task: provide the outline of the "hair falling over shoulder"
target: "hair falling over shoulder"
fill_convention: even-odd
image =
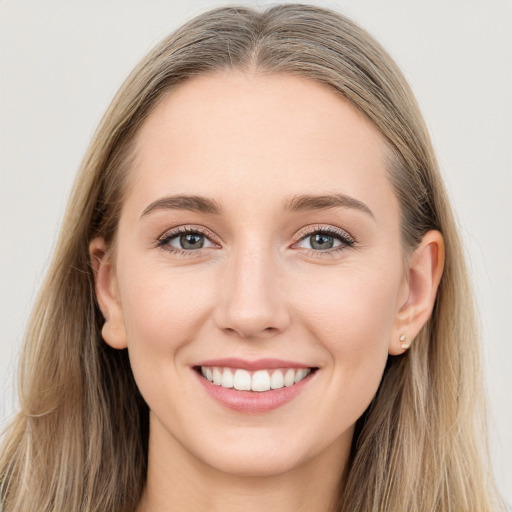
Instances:
[[[384,50],[368,33],[339,13],[312,5],[284,4],[258,11],[241,5],[218,8],[195,17],[165,39],[143,59],[123,84],[105,115],[83,160],[68,206],[53,259],[27,329],[19,381],[20,409],[4,436],[0,462],[0,499],[4,512],[52,511],[134,512],[144,487],[147,467],[149,411],[135,384],[126,352],[112,349],[101,338],[102,316],[96,302],[88,244],[97,235],[113,244],[136,132],[163,94],[190,77],[220,69],[233,69],[256,73],[290,73],[327,84],[359,109],[383,133],[389,148],[388,174],[401,206],[403,250],[412,250],[430,228],[440,230],[446,243],[445,270],[432,316],[405,356],[389,356],[381,385],[371,405],[357,423],[346,485],[338,504],[338,512],[415,512],[494,511],[503,506],[494,488],[487,452],[484,398],[482,392],[479,343],[472,296],[461,243],[428,134],[413,95],[400,70]]]

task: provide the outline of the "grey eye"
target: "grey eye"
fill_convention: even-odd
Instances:
[[[189,233],[190,234],[184,234],[180,235],[179,240],[180,245],[182,249],[201,249],[204,245],[204,235],[197,234],[193,234]]]
[[[343,244],[343,243],[338,236],[334,236],[327,233],[318,232],[307,236],[302,239],[297,245],[299,247],[316,250],[317,251],[323,251],[331,249],[339,246]]]
[[[201,249],[207,247],[214,247],[215,245],[209,240],[207,236],[199,232],[187,232],[173,235],[166,240],[165,244],[174,248],[184,250],[196,250]]]
[[[310,242],[309,242],[312,249],[319,250],[324,250],[334,248],[335,240],[333,236],[326,235],[326,234],[319,233],[310,236],[309,238]]]

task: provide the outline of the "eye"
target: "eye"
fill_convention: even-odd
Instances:
[[[300,242],[303,244],[302,247],[306,247],[311,249],[320,250],[326,250],[331,249],[341,244],[341,242],[331,235],[324,233],[316,233],[305,238]]]
[[[337,252],[346,248],[351,247],[355,244],[355,240],[347,233],[345,231],[338,228],[330,227],[317,227],[310,228],[309,232],[293,245],[293,248],[300,248],[308,250],[313,253],[326,252],[330,253]]]
[[[185,250],[195,250],[203,248],[205,246],[205,242],[208,247],[208,241],[204,235],[200,233],[195,233],[191,232],[174,236],[167,241],[167,245]]]
[[[190,253],[201,249],[213,247],[220,247],[209,238],[200,228],[184,227],[180,227],[164,234],[157,242],[157,246],[171,252],[182,253]]]

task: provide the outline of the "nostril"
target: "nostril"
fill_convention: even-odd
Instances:
[[[260,338],[271,337],[276,335],[281,331],[275,327],[267,327],[262,329],[254,328],[250,328],[250,326],[242,326],[238,329],[231,327],[227,327],[222,329],[225,333],[238,336],[239,337],[247,340]]]

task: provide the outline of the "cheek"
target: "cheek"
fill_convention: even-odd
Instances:
[[[184,347],[194,340],[199,330],[209,318],[212,301],[211,296],[212,286],[208,286],[208,280],[187,271],[174,272],[157,264],[151,265],[140,265],[136,261],[125,264],[123,268],[130,268],[130,273],[119,277],[124,286],[120,290],[124,321],[132,369],[138,385],[144,395],[145,389],[158,389],[160,383],[172,380],[175,387],[169,385],[169,389],[178,389],[181,385],[180,375],[169,371],[169,362],[180,358]],[[151,397],[144,396],[149,402]],[[172,366],[179,369],[179,365]]]
[[[355,266],[347,266],[342,269],[335,269],[331,272],[318,272],[303,276],[293,292],[297,299],[296,306],[300,311],[300,315],[309,325],[311,330],[318,333],[318,338],[330,348],[333,354],[343,347],[350,352],[359,353],[361,348],[372,346],[376,348],[380,345],[386,345],[390,342],[389,335],[394,324],[397,307],[400,278],[400,270],[388,267],[384,270],[381,265],[366,265],[363,270]]]
[[[399,268],[383,271],[380,265],[370,266],[366,265],[363,273],[353,268],[346,268],[333,276],[316,276],[310,287],[305,284],[310,292],[301,294],[299,316],[305,320],[307,331],[313,335],[313,339],[325,349],[327,371],[331,372],[329,380],[332,392],[340,403],[345,404],[344,413],[356,418],[362,414],[377,391],[388,356],[388,347],[394,331],[395,317],[397,309],[400,274]]]

